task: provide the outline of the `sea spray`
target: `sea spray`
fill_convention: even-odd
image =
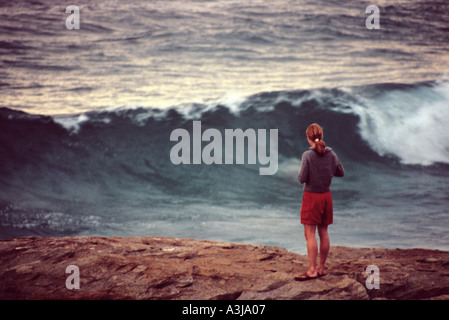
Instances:
[[[377,84],[366,86],[304,90],[261,92],[229,106],[225,103],[209,104],[193,104],[189,107],[164,109],[141,108],[95,111],[60,116],[43,116],[0,107],[0,237],[5,238],[29,235],[63,236],[76,235],[132,236],[147,235],[278,245],[304,253],[303,237],[298,233],[301,187],[297,180],[301,154],[309,147],[305,138],[305,130],[310,123],[316,122],[323,126],[326,144],[335,150],[347,172],[347,178],[333,185],[335,221],[331,231],[334,244],[391,247],[420,247],[449,249],[447,188],[449,160],[441,151],[448,147],[447,139],[439,139],[448,123],[444,107],[447,103],[447,80],[407,84]],[[174,165],[170,159],[170,153],[176,142],[170,142],[170,134],[177,129],[185,129],[193,141],[193,121],[201,121],[199,153],[193,166],[193,144],[189,144],[191,165]],[[266,140],[265,156],[271,159],[271,167],[275,169],[273,154],[268,154],[269,130],[277,128],[277,173],[272,175],[261,175],[259,169],[270,169],[257,152],[257,143]],[[239,149],[237,138],[233,137],[233,164],[226,165],[226,130],[239,134],[244,143],[243,164],[237,163]],[[220,133],[222,146],[221,165],[215,165],[214,142]],[[412,124],[418,124],[421,132],[430,132],[430,136],[417,134]],[[428,149],[431,141],[438,141],[438,148]],[[418,112],[427,123],[415,121]],[[254,155],[259,166],[249,163]],[[249,136],[254,134],[256,139],[248,144]],[[395,141],[395,148],[388,147]]]

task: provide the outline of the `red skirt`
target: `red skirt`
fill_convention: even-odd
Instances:
[[[300,216],[301,220],[301,224],[322,225],[328,225],[333,223],[333,211],[332,198],[330,190],[324,193],[317,193],[309,192],[304,190]]]

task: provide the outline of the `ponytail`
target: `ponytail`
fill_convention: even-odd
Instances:
[[[325,154],[325,150],[326,146],[323,140],[322,141],[323,135],[323,130],[318,124],[314,123],[307,128],[306,133],[307,138],[311,141],[315,143],[314,149],[319,153],[317,154],[323,155]]]
[[[325,145],[324,141],[320,140],[317,143],[316,141],[315,149],[320,155],[324,155],[325,153],[325,149],[326,145]]]

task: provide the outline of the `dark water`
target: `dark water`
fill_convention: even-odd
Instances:
[[[0,237],[5,238],[24,235],[159,235],[280,245],[304,253],[305,245],[299,220],[301,186],[296,179],[301,154],[307,149],[304,133],[309,123],[318,122],[324,127],[324,141],[339,154],[347,176],[332,183],[336,219],[330,230],[333,245],[361,246],[448,248],[449,206],[449,83],[447,79],[449,31],[448,3],[444,1],[379,1],[381,29],[368,31],[365,26],[367,1],[286,1],[264,2],[203,1],[97,2],[78,1],[82,22],[79,30],[66,30],[65,25],[67,3],[56,4],[51,1],[3,1],[0,5],[0,97]],[[272,129],[278,129],[278,171],[272,176],[259,176],[259,165],[174,165],[170,160],[170,150],[177,143],[170,141],[170,133],[177,128],[184,128],[191,133],[193,120],[201,120],[202,129]]]
[[[128,235],[162,235],[279,244],[296,249],[300,231],[298,219],[301,185],[296,181],[301,153],[307,148],[303,132],[313,120],[324,126],[326,143],[334,148],[344,165],[347,173],[343,179],[334,179],[333,187],[336,215],[333,237],[340,244],[390,246],[423,246],[447,248],[449,156],[448,138],[436,143],[433,138],[447,126],[449,117],[433,117],[444,109],[447,98],[441,90],[448,84],[424,83],[414,85],[384,85],[354,88],[350,90],[305,90],[264,93],[249,97],[238,107],[197,105],[190,108],[158,110],[146,108],[116,111],[93,111],[73,116],[37,116],[4,108],[0,110],[1,182],[2,192],[0,202],[2,233],[4,237],[28,234],[60,235],[83,234]],[[224,134],[225,129],[278,129],[278,170],[273,176],[259,175],[259,164],[189,164],[173,165],[169,153],[176,142],[170,141],[170,133],[179,127],[193,133],[193,120],[201,120],[202,131],[212,127]],[[398,105],[394,108],[381,108],[386,96],[396,97],[398,101],[417,100],[424,95],[434,103],[424,106]],[[375,125],[383,120],[389,124],[381,128]],[[396,137],[394,127],[400,127],[401,134]]]

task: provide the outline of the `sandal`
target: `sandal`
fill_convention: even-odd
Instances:
[[[294,280],[295,279],[297,281],[306,281],[316,279],[318,278],[318,276],[312,277],[306,272],[303,273],[303,274],[295,276]]]

